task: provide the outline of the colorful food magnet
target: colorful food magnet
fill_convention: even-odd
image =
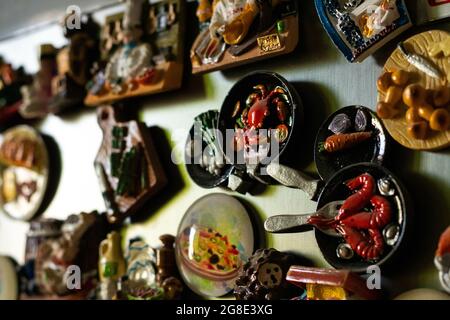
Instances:
[[[196,74],[225,69],[247,63],[292,52],[298,43],[298,19],[297,2],[292,0],[279,1],[261,0],[221,0],[217,1],[199,0],[197,15],[200,25],[200,31],[191,48],[192,73]]]
[[[383,163],[387,150],[387,133],[382,123],[375,113],[368,108],[361,106],[349,106],[340,109],[328,117],[321,126],[317,134],[315,143],[314,158],[319,175],[325,180],[329,178],[340,169],[349,165],[362,162],[371,162],[379,164]]]
[[[175,245],[177,264],[184,281],[194,292],[203,296],[216,297],[224,295],[232,290],[236,279],[243,265],[247,262],[253,251],[254,245],[254,236],[252,224],[245,208],[238,200],[225,194],[213,193],[199,199],[188,209],[179,226]]]
[[[315,0],[316,8],[320,19],[325,29],[336,46],[350,62],[359,62],[363,60],[377,49],[412,25],[404,1],[390,0],[338,1],[340,0]]]
[[[270,232],[278,233],[293,232],[303,232],[315,228],[316,240],[326,260],[334,267],[359,272],[365,271],[367,267],[374,264],[380,265],[386,262],[397,250],[404,236],[407,223],[410,221],[411,209],[406,200],[407,196],[399,181],[386,169],[378,165],[370,163],[361,163],[345,167],[340,170],[329,179],[321,191],[318,201],[318,211],[310,214],[272,216],[265,221],[265,229]]]
[[[42,138],[37,131],[30,127],[24,125],[11,128],[4,133],[2,141],[0,145],[0,161],[2,165],[0,168],[1,180],[1,190],[2,194],[0,202],[2,210],[10,216],[16,219],[25,220],[31,219],[38,211],[44,198],[47,186],[49,171],[49,162],[47,148]]]
[[[264,169],[275,159],[279,160],[287,148],[291,137],[296,136],[295,133],[302,124],[303,120],[303,109],[300,97],[295,89],[288,81],[278,74],[266,71],[261,71],[248,74],[238,81],[232,88],[224,100],[219,114],[218,127],[223,139],[219,139],[219,143],[226,157],[228,163],[232,164],[238,172],[245,174],[251,179],[267,184],[273,182],[267,174],[272,174]]]
[[[449,62],[450,48],[450,35],[447,31],[431,30],[416,35],[399,44],[397,49],[393,52],[386,62],[382,73],[377,81],[378,96],[377,113],[388,131],[395,140],[407,148],[419,150],[436,150],[444,148],[450,145],[450,66]]]
[[[195,117],[194,124],[190,130],[185,149],[185,162],[187,170],[192,180],[198,185],[205,188],[210,188],[220,186],[226,186],[227,180],[233,169],[231,165],[226,163],[225,158],[217,140],[217,125],[219,113],[217,110],[210,110]]]

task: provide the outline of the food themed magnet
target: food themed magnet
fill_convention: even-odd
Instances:
[[[159,159],[147,127],[142,123],[134,120],[120,123],[116,118],[115,109],[111,106],[103,106],[97,109],[98,122],[103,132],[103,140],[94,163],[102,194],[107,210],[108,221],[112,223],[118,223],[134,212],[166,185],[167,179]]]
[[[230,68],[256,61],[292,52],[297,45],[299,36],[297,2],[293,0],[220,0],[216,1],[208,0],[198,0],[197,16],[200,24],[200,31],[191,48],[192,73],[197,74]]]
[[[88,94],[84,103],[89,106],[95,106],[120,100],[131,97],[153,94],[176,89],[181,86],[183,66],[183,52],[182,37],[184,29],[184,0],[166,0],[150,3],[145,0],[127,0],[124,13],[109,17],[102,31],[101,50],[107,61],[106,67],[95,75],[88,85]]]
[[[279,74],[267,71],[249,73],[239,80],[231,89],[223,101],[218,120],[218,128],[224,139],[219,139],[219,144],[224,152],[227,162],[236,167],[239,172],[252,179],[266,184],[272,182],[266,173],[264,168],[273,162],[277,162],[283,155],[293,137],[296,137],[303,123],[303,106],[299,94],[291,84]]]
[[[38,211],[44,198],[47,186],[49,171],[49,162],[47,148],[42,138],[37,131],[28,126],[23,125],[12,128],[4,132],[0,144],[0,180],[1,194],[0,199],[1,209],[10,216],[16,219],[25,220],[30,220]]]
[[[217,125],[219,113],[217,110],[210,110],[195,117],[193,126],[190,130],[188,138],[186,142],[185,151],[185,162],[188,173],[192,180],[198,185],[205,188],[211,188],[219,186],[226,186],[230,175],[233,170],[233,166],[225,161],[225,158],[217,140]]]
[[[178,229],[175,247],[177,264],[184,281],[194,292],[203,296],[214,297],[222,296],[231,291],[241,269],[253,253],[254,243],[254,233],[251,221],[245,208],[238,200],[225,194],[213,193],[198,199],[187,211],[182,219]]]
[[[377,81],[378,97],[377,112],[391,136],[398,142],[408,148],[418,150],[437,150],[450,146],[450,88],[449,84],[450,78],[450,35],[447,31],[431,30],[416,35],[399,44],[386,62],[382,73]]]
[[[315,161],[318,173],[325,180],[329,178],[340,169],[349,165],[362,162],[369,162],[381,164],[385,157],[387,145],[387,133],[381,121],[374,112],[367,108],[362,106],[349,106],[340,109],[328,117],[328,118],[320,127],[316,137],[314,153]]]
[[[349,62],[360,62],[380,47],[411,26],[411,23],[404,0],[315,0],[316,8],[320,19],[325,29],[336,46],[344,55]]]
[[[348,166],[338,171],[328,180],[320,194],[318,201],[318,211],[311,214],[288,215],[272,216],[265,221],[265,229],[270,232],[279,233],[307,231],[314,227],[317,242],[326,260],[335,268],[346,269],[357,272],[364,272],[369,265],[382,265],[392,257],[399,247],[411,218],[411,209],[406,192],[396,177],[385,168],[373,163],[361,163]]]

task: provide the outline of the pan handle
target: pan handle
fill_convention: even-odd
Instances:
[[[268,174],[274,179],[283,185],[290,187],[297,188],[302,190],[307,193],[311,200],[316,200],[321,186],[321,180],[314,179],[304,173],[286,166],[278,163],[273,162],[268,165],[266,169]]]
[[[311,216],[311,214],[302,214],[300,215],[282,215],[272,216],[267,219],[264,223],[264,227],[267,232],[274,233],[282,233],[303,232],[308,231],[313,229],[312,225],[308,223],[308,220]]]

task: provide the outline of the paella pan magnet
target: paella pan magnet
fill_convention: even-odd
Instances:
[[[388,261],[398,249],[403,239],[412,214],[404,187],[392,173],[383,167],[372,163],[361,163],[345,167],[334,174],[327,182],[321,192],[318,201],[318,211],[311,214],[272,216],[266,220],[265,227],[267,231],[276,233],[285,232],[300,232],[315,229],[317,243],[325,258],[335,268],[351,270],[357,272],[363,272],[371,265],[381,265]]]

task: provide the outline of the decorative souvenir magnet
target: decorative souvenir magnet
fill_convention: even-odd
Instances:
[[[316,137],[314,153],[316,167],[319,174],[325,181],[339,170],[349,165],[362,162],[370,162],[378,164],[382,164],[386,153],[387,141],[387,133],[380,120],[373,111],[363,106],[349,106],[340,109],[328,117],[328,118],[320,127]]]
[[[200,24],[200,31],[191,49],[192,73],[196,74],[225,69],[292,52],[298,44],[298,19],[297,2],[293,0],[220,0],[211,2],[210,0],[199,0],[197,14]]]
[[[435,255],[435,261],[434,259],[435,264],[439,271],[439,278],[442,286],[444,290],[450,293],[450,227],[448,227],[441,236],[438,245]]]
[[[107,210],[108,222],[117,223],[136,211],[147,200],[158,192],[166,184],[167,180],[147,128],[144,123],[135,121],[117,122],[113,106],[103,106],[98,109],[98,121],[103,133],[103,140],[94,164]]]
[[[156,259],[154,251],[149,245],[140,239],[134,239],[130,241],[126,258],[127,266],[126,276],[122,281],[121,287],[122,289],[121,295],[126,299],[133,300],[149,300],[162,299],[163,295],[162,289],[156,286]]]
[[[26,119],[37,118],[43,118],[50,112],[49,108],[49,104],[53,94],[52,91],[52,79],[57,75],[56,59],[57,49],[50,44],[44,44],[40,46],[39,60],[40,58],[40,70],[34,75],[32,84],[24,86],[21,89],[23,100],[19,110],[21,116]]]
[[[21,267],[19,272],[21,288],[21,293],[22,293],[28,296],[34,296],[40,293],[36,282],[35,269],[35,263],[39,250],[40,245],[49,240],[55,240],[61,236],[61,228],[63,221],[55,219],[40,219],[38,220],[34,220],[30,222],[30,228],[26,235],[25,258],[25,262]]]
[[[97,73],[88,85],[88,94],[85,100],[85,105],[92,106],[113,102],[130,97],[146,95],[177,89],[181,86],[183,65],[183,52],[182,37],[184,29],[184,0],[165,0],[150,4],[144,0],[127,0],[124,14],[109,18],[103,30],[102,48],[103,53],[111,53],[105,69]]]
[[[278,251],[275,249],[272,248],[268,249],[258,249],[249,259],[240,272],[235,284],[234,293],[237,300],[274,300],[287,299],[293,297],[297,291],[295,287],[290,284],[286,281],[286,276],[289,269],[293,264],[297,263],[297,258],[291,254]]]
[[[121,237],[119,233],[114,231],[107,235],[107,238],[100,243],[99,250],[99,259],[98,266],[100,282],[99,297],[102,300],[110,300],[117,297],[118,285],[122,276],[124,276],[127,270],[126,262],[124,258],[121,246]]]
[[[410,220],[411,209],[407,202],[406,194],[401,184],[395,176],[386,169],[378,165],[370,163],[362,163],[345,167],[332,176],[321,191],[318,201],[318,211],[310,214],[271,216],[264,223],[266,231],[275,233],[302,232],[315,228],[316,240],[326,260],[333,266],[340,269],[348,269],[355,272],[364,272],[369,265],[382,265],[397,251],[404,236],[406,227]]]
[[[99,27],[89,14],[81,18],[80,28],[68,28],[67,17],[64,18],[63,23],[64,36],[69,40],[69,44],[58,51],[56,58],[57,66],[57,74],[52,80],[52,98],[49,103],[48,111],[52,113],[58,113],[77,106],[82,106],[86,93],[85,87],[87,83],[93,76],[94,64],[99,58],[98,39]]]
[[[48,166],[49,160],[46,146],[42,138],[36,130],[28,126],[22,125],[11,128],[4,132],[0,146],[0,156],[1,194],[0,201],[2,210],[10,216],[16,219],[27,220],[31,219],[38,211],[42,203],[47,187],[49,168]]]
[[[349,62],[359,62],[365,59],[369,55],[412,25],[405,4],[403,0],[315,0],[316,8],[320,19],[325,29],[336,46],[344,55]]]
[[[291,266],[286,277],[287,281],[304,289],[307,293],[300,299],[311,300],[358,300],[363,299],[368,300],[372,300],[380,298],[380,290],[374,289],[369,289],[365,280],[355,273],[345,270],[341,270],[314,268],[299,266]]]
[[[252,224],[245,208],[239,201],[232,197],[221,193],[213,193],[198,199],[186,212],[179,226],[176,241],[176,261],[184,282],[195,292],[203,296],[216,297],[224,295],[233,289],[236,280],[243,265],[247,262],[253,251],[254,239]]]
[[[187,170],[192,180],[198,185],[205,188],[210,188],[220,186],[226,186],[228,177],[231,173],[233,169],[232,165],[226,163],[223,153],[216,138],[217,134],[217,124],[219,114],[217,110],[210,110],[195,117],[194,124],[191,129],[186,143],[185,154],[185,162]]]
[[[60,296],[65,295],[83,293],[78,297],[82,298],[86,296],[89,290],[93,288],[97,273],[99,260],[98,249],[101,241],[106,237],[107,229],[107,224],[104,215],[100,215],[96,212],[90,213],[82,213],[75,215],[70,215],[64,222],[61,228],[62,235],[57,238],[47,240],[39,246],[35,264],[36,281],[42,295],[56,295]],[[70,265],[75,265],[79,267],[82,273],[81,280],[81,290],[74,289],[70,289],[65,280],[65,275]]]
[[[19,279],[16,268],[16,263],[10,257],[4,256],[0,256],[0,300],[17,300],[19,296]]]
[[[436,150],[450,146],[450,88],[449,84],[450,78],[450,33],[436,29],[418,34],[399,44],[397,49],[393,52],[386,62],[381,75],[377,80],[378,98],[377,112],[391,136],[398,142],[407,148],[419,150]]]
[[[239,172],[255,180],[266,184],[271,182],[269,174],[265,169],[271,162],[277,162],[283,154],[296,131],[302,125],[303,117],[303,111],[301,101],[296,91],[287,80],[275,73],[262,71],[248,74],[236,83],[229,92],[224,101],[219,114],[218,127],[222,137],[218,141],[228,163],[233,165]]]

